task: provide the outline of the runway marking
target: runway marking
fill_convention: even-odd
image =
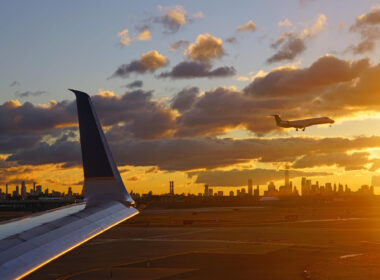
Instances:
[[[340,256],[339,258],[342,259],[350,258],[363,255],[362,253],[357,253],[359,254],[349,254]]]
[[[179,233],[175,233],[163,235],[159,235],[148,237],[148,239],[163,238],[175,236],[180,236],[193,234],[207,232],[216,230],[214,229],[199,229],[201,230],[196,230],[185,232]]]

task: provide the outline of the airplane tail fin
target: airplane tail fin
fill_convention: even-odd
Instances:
[[[279,124],[281,121],[281,119],[279,115],[272,115],[275,119],[277,125],[279,125]]]
[[[84,175],[84,187],[83,191],[87,204],[90,205],[110,200],[115,200],[130,204],[134,204],[133,200],[127,191],[123,183],[119,172],[113,158],[109,147],[89,95],[80,91],[70,89],[76,96],[80,135],[80,142],[81,146]]]

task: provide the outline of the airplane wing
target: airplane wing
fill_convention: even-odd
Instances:
[[[71,90],[76,94],[84,175],[84,190],[85,202],[47,211],[13,220],[0,224],[0,279],[20,279],[60,256],[107,230],[139,213],[134,207],[134,202],[125,188],[113,158],[90,98],[87,94],[76,90]]]

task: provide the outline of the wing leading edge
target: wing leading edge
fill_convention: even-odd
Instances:
[[[85,202],[40,213],[4,223],[0,223],[0,279],[20,279],[46,264],[114,226],[139,213],[133,206],[134,202],[124,186],[103,132],[90,98],[87,94],[76,90],[72,90],[76,95],[84,175],[84,188]]]

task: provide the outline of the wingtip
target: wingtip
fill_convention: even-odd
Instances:
[[[69,89],[67,90],[71,91],[78,97],[82,96],[89,97],[89,95],[87,93],[73,89]]]

